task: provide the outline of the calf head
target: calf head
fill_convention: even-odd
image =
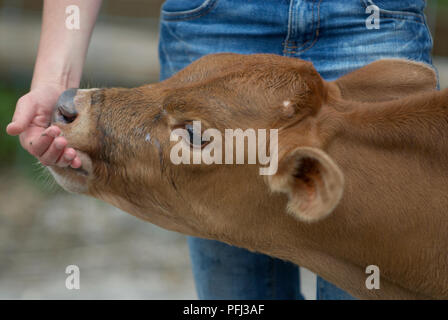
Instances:
[[[111,89],[69,90],[62,95],[54,111],[53,122],[58,125],[71,146],[77,150],[82,161],[82,169],[50,167],[51,172],[61,186],[70,191],[87,194],[104,200],[128,212],[165,228],[193,235],[227,240],[230,233],[238,233],[242,239],[249,228],[263,232],[263,226],[287,219],[291,222],[319,220],[330,214],[337,205],[343,193],[344,181],[343,175],[337,164],[324,151],[343,127],[346,101],[370,101],[373,95],[380,95],[377,100],[396,98],[416,90],[434,89],[435,83],[434,72],[420,64],[396,60],[378,62],[334,82],[325,82],[310,63],[302,60],[271,55],[255,55],[219,54],[204,57],[163,82],[131,89]],[[224,135],[225,129],[278,129],[278,141],[273,149],[278,161],[278,169],[270,175],[260,175],[260,163],[248,164],[246,151],[244,164],[174,164],[170,156],[174,146],[181,142],[192,150],[191,154],[212,146],[216,139],[210,141],[194,139],[191,129],[193,121],[200,121],[202,132],[211,127]],[[180,128],[189,134],[177,140],[170,139],[173,131]],[[266,138],[266,149],[275,142]],[[360,78],[366,84],[359,86]]]

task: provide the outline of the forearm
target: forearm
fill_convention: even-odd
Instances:
[[[42,28],[39,46],[31,88],[41,85],[50,84],[59,86],[63,88],[78,87],[81,79],[83,67],[90,39],[97,15],[102,1],[98,0],[45,0],[44,4]],[[67,15],[65,10],[68,5],[77,5],[80,10],[80,30],[69,30],[66,26],[66,21]]]

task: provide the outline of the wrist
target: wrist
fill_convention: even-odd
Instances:
[[[63,90],[70,88],[77,88],[79,87],[81,75],[80,74],[75,76],[72,72],[68,71],[62,72],[52,72],[50,71],[43,74],[37,70],[35,70],[32,80],[31,85],[31,90],[37,87],[47,86],[51,86]]]
[[[82,62],[77,63],[76,59],[60,59],[60,57],[48,57],[48,55],[44,61],[38,57],[35,67],[31,84],[31,89],[43,85],[50,85],[56,87],[63,88],[61,89],[75,88],[79,87],[82,74]],[[71,60],[72,64],[63,60]]]

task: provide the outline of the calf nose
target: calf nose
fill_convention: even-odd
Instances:
[[[53,122],[71,123],[77,118],[78,113],[75,107],[74,100],[75,95],[76,97],[77,89],[73,88],[65,91],[61,94],[55,106],[52,119]]]

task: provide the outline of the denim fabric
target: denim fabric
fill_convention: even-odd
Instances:
[[[193,263],[193,273],[196,284],[196,289],[199,299],[255,299],[259,300],[268,299],[304,299],[300,292],[299,279],[299,268],[293,264],[261,254],[255,253],[216,241],[189,237],[188,242],[190,250],[190,256]]]
[[[403,58],[423,62],[432,66],[431,56],[432,40],[423,13],[425,0],[169,0],[162,6],[160,33],[159,55],[161,66],[161,79],[165,79],[204,55],[217,52],[254,53],[270,53],[310,60],[325,80],[332,80],[376,60],[384,58]],[[299,275],[297,266],[282,261],[210,240],[189,238],[189,245],[198,295],[202,299],[272,299],[276,298],[291,299],[303,298],[299,292]],[[318,299],[350,299],[349,295],[322,279],[318,279],[317,294]],[[379,29],[367,29],[365,20],[372,14],[365,11],[371,4],[379,7]]]

